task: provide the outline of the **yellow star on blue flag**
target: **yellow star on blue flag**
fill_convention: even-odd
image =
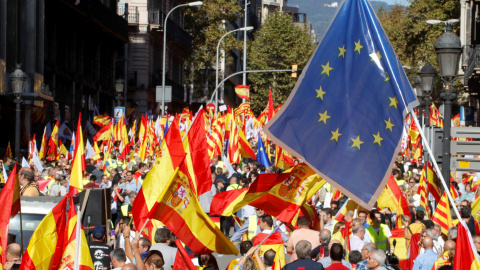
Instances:
[[[341,192],[365,207],[371,207],[381,193],[391,173],[391,169],[399,150],[405,118],[410,109],[418,105],[409,81],[389,41],[368,0],[345,0],[339,10],[330,27],[305,68],[290,96],[277,114],[268,123],[264,129],[269,139],[293,155],[301,158],[321,176]]]

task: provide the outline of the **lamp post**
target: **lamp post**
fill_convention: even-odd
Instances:
[[[439,64],[441,79],[444,83],[444,88],[439,96],[444,100],[444,118],[443,141],[442,166],[442,174],[445,180],[450,179],[450,149],[451,137],[450,133],[451,125],[451,112],[452,102],[456,97],[457,95],[454,89],[454,82],[457,76],[457,75],[462,47],[460,39],[452,32],[453,26],[459,20],[450,20],[445,23],[445,31],[438,39],[435,45],[435,52],[436,52]]]
[[[167,21],[170,14],[176,9],[181,7],[190,6],[190,7],[197,6],[202,6],[204,2],[200,1],[195,1],[197,2],[194,2],[183,4],[176,6],[169,11],[165,18],[163,26],[164,37],[163,48],[163,55],[162,76],[162,93],[163,91],[162,98],[162,116],[166,115],[165,114],[165,88],[166,68],[166,50],[167,30]]]
[[[121,97],[123,96],[124,86],[124,81],[123,79],[119,79],[115,81],[116,96],[117,106],[121,106]]]
[[[422,67],[418,73],[420,81],[420,86],[422,93],[423,99],[421,102],[425,107],[425,115],[424,134],[426,127],[430,126],[430,107],[432,103],[431,99],[431,95],[433,88],[433,84],[436,73],[435,69],[429,62],[425,62],[427,63]],[[429,159],[428,152],[426,147],[424,147],[423,159],[423,163],[426,165]],[[425,170],[425,178],[427,178],[428,170]]]
[[[215,86],[215,90],[218,86],[218,77],[219,77],[218,73],[219,67],[218,68],[219,62],[219,53],[220,45],[223,39],[229,34],[239,31],[248,31],[253,30],[253,26],[248,26],[250,27],[244,27],[230,31],[223,35],[219,41],[217,45],[216,56],[216,73]],[[215,97],[215,114],[217,114],[218,110],[218,92],[216,92]]]
[[[419,77],[416,77],[414,80],[414,86],[417,98],[417,99],[421,101],[423,98],[423,93],[421,87],[421,81]],[[420,102],[419,109],[418,119],[421,125],[423,123],[423,117],[422,117],[424,106],[423,102]]]
[[[21,98],[24,92],[27,76],[28,75],[21,70],[21,65],[17,63],[15,71],[10,74],[10,78],[12,86],[12,90],[15,97],[14,103],[16,104],[16,114],[15,137],[15,155],[18,163],[20,161],[20,135],[20,124],[21,118],[20,120],[21,107],[22,99]]]

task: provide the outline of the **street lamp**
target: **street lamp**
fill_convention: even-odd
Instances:
[[[456,97],[457,95],[454,90],[454,82],[456,78],[459,65],[460,57],[462,50],[461,39],[452,32],[453,26],[459,20],[450,20],[445,22],[445,31],[438,39],[435,45],[435,52],[436,52],[439,64],[441,78],[445,86],[440,96],[444,101],[444,118],[443,141],[442,166],[442,174],[446,182],[450,177],[450,149],[451,137],[450,133],[451,125],[451,112],[452,102]]]
[[[433,88],[433,84],[436,73],[435,68],[428,62],[423,66],[418,73],[420,81],[420,88],[423,96],[421,102],[425,107],[425,111],[424,134],[425,132],[425,127],[428,127],[430,124],[430,107],[432,103],[430,95],[431,95]],[[423,160],[424,164],[428,164],[427,163],[429,159],[428,155],[428,151],[426,147],[424,147]],[[427,179],[428,170],[425,170],[425,176]]]
[[[21,138],[20,129],[20,120],[21,106],[22,100],[21,98],[24,92],[27,76],[28,75],[21,70],[21,64],[17,64],[15,71],[10,74],[10,78],[12,86],[12,90],[15,96],[14,102],[16,105],[16,114],[15,137],[15,155],[17,158],[17,162],[20,162],[19,153],[20,155],[20,136]]]
[[[239,31],[250,31],[254,29],[254,27],[252,26],[247,26],[249,27],[244,27],[230,31],[223,35],[219,41],[217,45],[216,56],[216,69],[215,90],[218,86],[218,76],[219,78],[218,72],[219,66],[218,68],[219,60],[219,53],[220,45],[222,41],[228,34]],[[218,92],[216,92],[215,97],[215,114],[217,114],[218,110]]]
[[[116,97],[117,102],[117,106],[121,106],[121,98],[123,94],[124,90],[124,81],[123,79],[119,79],[115,81]]]
[[[192,7],[196,6],[197,7],[204,5],[202,1],[198,1],[194,2],[183,4],[176,6],[170,10],[168,14],[165,17],[164,23],[163,26],[164,37],[163,50],[163,56],[162,77],[162,93],[163,91],[162,98],[162,116],[166,115],[165,114],[165,88],[166,68],[166,55],[167,25],[167,21],[169,16],[175,9],[187,6]]]

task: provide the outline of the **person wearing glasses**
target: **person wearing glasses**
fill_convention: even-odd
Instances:
[[[367,265],[368,269],[375,270],[386,270],[388,269],[384,267],[386,260],[386,255],[384,251],[382,250],[375,250],[367,259]]]
[[[477,231],[479,226],[478,227],[478,222],[472,217],[471,212],[471,205],[469,201],[465,200],[462,200],[460,206],[460,214],[461,218],[465,221],[471,234],[471,235],[475,235],[480,233],[480,232]]]
[[[365,244],[361,251],[360,250],[362,257],[362,261],[358,262],[356,266],[356,270],[365,270],[369,269],[367,266],[368,262],[368,258],[376,251],[376,247],[375,244],[371,243],[367,243],[369,244]]]

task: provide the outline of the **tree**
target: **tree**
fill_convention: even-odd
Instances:
[[[305,66],[314,49],[314,45],[307,30],[300,27],[294,26],[292,16],[286,13],[277,11],[269,14],[261,29],[255,34],[255,40],[250,43],[247,59],[248,70],[255,70],[291,69],[294,64],[298,65],[299,71]],[[248,78],[251,82],[251,107],[254,112],[258,114],[266,107],[268,101],[269,89],[271,88],[275,107],[284,103],[296,83],[296,79],[291,77],[290,73],[283,72],[279,73],[256,73],[250,74]]]
[[[405,71],[412,82],[418,74],[419,69],[428,61],[438,70],[438,64],[434,46],[439,36],[444,33],[444,24],[431,25],[427,24],[425,20],[434,19],[444,21],[460,17],[460,3],[456,0],[411,0],[411,5],[407,7],[396,5],[389,11],[382,9],[378,10],[378,16],[386,33],[390,40],[394,49],[402,64],[411,68]],[[435,90],[441,88],[441,81],[437,79],[437,84]],[[459,25],[453,31],[458,35],[459,33]],[[436,91],[437,96],[433,98],[437,100],[439,91]]]
[[[225,26],[234,25],[236,20],[241,17],[241,8],[236,0],[214,0],[210,1],[204,1],[202,8],[188,9],[185,13],[185,26],[186,30],[192,37],[192,53],[186,61],[185,69],[185,83],[194,85],[194,97],[203,97],[213,92],[215,84],[215,74],[216,52],[217,45],[221,37],[228,32]],[[233,35],[228,35],[223,41],[221,46],[226,52],[240,47]],[[231,62],[231,58],[227,52],[227,63]],[[204,85],[209,85],[209,88],[203,88]]]

